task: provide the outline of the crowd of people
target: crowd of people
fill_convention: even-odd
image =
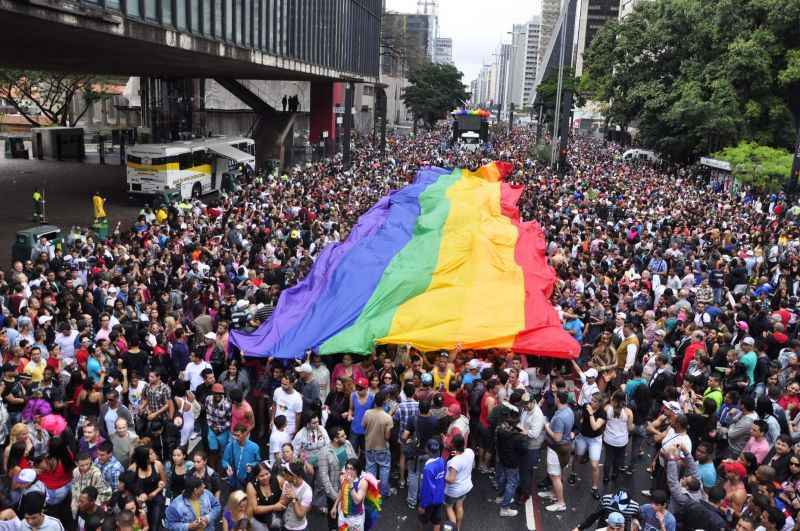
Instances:
[[[797,339],[800,241],[793,208],[783,196],[733,189],[727,180],[691,168],[627,164],[616,144],[575,139],[562,175],[532,160],[531,130],[495,131],[490,146],[478,153],[461,153],[447,142],[445,129],[390,139],[386,158],[368,141],[357,141],[349,166],[336,158],[269,175],[248,175],[219,197],[141,212],[128,231],[118,226],[106,240],[74,233],[60,248],[42,239],[28,259],[0,275],[2,378],[0,385],[0,442],[3,446],[0,529],[235,530],[370,529],[379,517],[380,499],[401,495],[424,529],[464,530],[465,502],[477,481],[492,482],[499,517],[517,518],[520,505],[533,495],[554,514],[567,510],[566,494],[587,471],[598,506],[576,528],[783,530],[799,529],[800,500],[800,343]],[[552,299],[568,331],[583,346],[580,358],[571,362],[490,351],[419,352],[405,345],[378,347],[372,356],[320,356],[310,351],[305,360],[262,359],[239,351],[227,342],[231,329],[254,329],[271,316],[282,290],[304,279],[323,246],[344,240],[359,216],[387,192],[408,184],[422,165],[474,168],[492,159],[513,164],[511,180],[527,187],[519,205],[523,218],[541,223],[558,280]],[[630,476],[645,468],[653,476],[651,489],[632,493]]]

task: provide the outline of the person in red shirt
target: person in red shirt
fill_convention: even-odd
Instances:
[[[786,393],[778,400],[778,404],[789,414],[792,410],[796,410],[800,405],[800,385],[796,382],[792,382],[787,386]]]
[[[680,380],[682,380],[686,373],[690,364],[695,358],[696,355],[699,350],[705,351],[706,347],[705,340],[705,335],[701,330],[697,330],[692,335],[692,340],[690,344],[686,349],[682,365],[678,375]]]

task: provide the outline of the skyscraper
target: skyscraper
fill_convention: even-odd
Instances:
[[[542,12],[539,27],[539,31],[538,40],[539,38],[538,50],[542,52],[538,54],[537,64],[540,66],[544,58],[544,53],[553,37],[553,30],[560,14],[562,0],[542,0]]]
[[[620,4],[619,0],[583,0],[581,7],[578,30],[578,42],[575,67],[575,72],[578,77],[582,74],[584,53],[589,48],[594,37],[603,25],[609,21],[618,19],[619,15]]]
[[[522,99],[522,106],[531,105],[534,92],[536,79],[540,61],[541,43],[541,25],[539,17],[533,17],[526,25],[526,45],[525,66],[523,82]]]
[[[452,38],[438,37],[435,42],[433,63],[442,64],[453,64],[453,57],[452,53],[453,43]]]

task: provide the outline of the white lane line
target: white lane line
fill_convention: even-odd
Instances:
[[[532,495],[526,501],[525,506],[526,522],[528,531],[536,531],[535,520],[533,506]]]

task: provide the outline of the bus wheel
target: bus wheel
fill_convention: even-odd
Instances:
[[[192,189],[192,197],[196,199],[199,199],[202,193],[201,183],[195,183],[195,184]]]

